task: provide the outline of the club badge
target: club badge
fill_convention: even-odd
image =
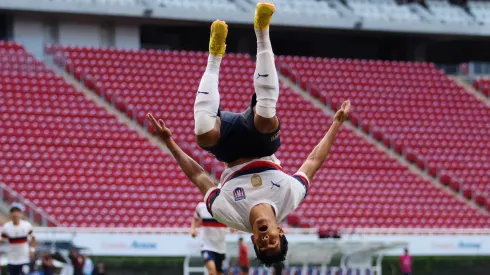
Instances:
[[[254,174],[251,178],[251,183],[253,187],[260,187],[262,184],[262,180],[260,175],[256,174]]]
[[[239,187],[238,187],[236,188],[235,188],[233,192],[235,200],[235,201],[239,201],[245,199],[246,197],[245,193],[243,188]]]

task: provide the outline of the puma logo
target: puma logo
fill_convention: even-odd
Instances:
[[[260,79],[258,78],[263,77],[265,78],[269,76],[269,74],[265,74],[261,75],[260,73],[257,73],[257,75],[256,79]]]
[[[278,184],[280,183],[274,183],[272,180],[271,182],[272,186],[271,187],[272,190],[274,186],[278,187],[278,188],[282,187]]]

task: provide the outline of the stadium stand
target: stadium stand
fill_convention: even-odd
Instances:
[[[490,225],[490,217],[469,207],[463,202],[414,174],[395,160],[390,158],[345,127],[339,134],[338,140],[324,169],[316,175],[315,181],[305,201],[295,213],[303,218],[293,224],[299,226],[317,226],[325,230],[356,227],[483,227]],[[138,120],[143,123],[146,112],[153,112],[156,117],[164,118],[179,142],[185,141],[194,145],[192,150],[202,152],[194,142],[192,109],[196,90],[207,59],[207,53],[200,52],[140,50],[133,51],[64,46],[47,47],[48,52],[56,55],[59,63],[61,54],[68,59],[66,63],[60,63],[80,79],[91,78],[86,84],[110,99],[115,95],[121,96],[136,111]],[[324,134],[331,119],[301,96],[282,86],[279,109],[282,125],[282,147],[277,154],[286,172],[294,172],[302,163],[311,149]],[[238,112],[244,110],[249,102],[253,88],[253,74],[255,65],[248,54],[227,54],[223,61],[220,81],[221,103],[223,109]],[[216,165],[223,169],[209,154],[205,153],[207,163],[206,169],[211,169]]]
[[[280,10],[280,14],[291,14],[311,16],[329,16],[340,17],[339,11],[334,8],[334,4],[329,1],[322,1],[308,0],[299,2],[292,0],[278,0],[274,2],[279,12]]]
[[[438,20],[443,23],[453,23],[473,25],[476,23],[473,17],[462,8],[459,6],[450,4],[449,2],[442,0],[428,0],[426,2],[427,6],[434,16]]]
[[[107,5],[117,5],[128,6],[143,5],[144,1],[145,0],[50,0],[48,1],[55,2],[75,3],[78,4],[87,4],[94,5],[92,4]]]
[[[145,139],[89,100],[40,62],[35,59],[18,44],[0,42],[0,111],[1,115],[0,126],[0,179],[53,217],[65,226],[98,227],[185,227],[197,200],[201,198],[199,192],[192,186],[187,185],[184,174],[179,170],[171,157],[153,146]]]
[[[395,2],[391,0],[379,0],[375,1],[363,0],[350,0],[346,2],[353,10],[354,13],[361,18],[374,19],[388,21],[420,21],[420,16],[410,10],[410,7],[407,5],[399,5]]]
[[[475,16],[477,20],[486,24],[490,24],[490,3],[485,1],[468,1],[468,6],[471,11],[471,13]]]
[[[436,68],[433,64],[425,63],[378,61],[369,60],[331,59],[286,56],[279,58],[283,65],[281,69],[304,88],[311,87],[313,95],[335,106],[347,98],[351,99],[355,108],[353,115],[362,119],[362,128],[366,131],[375,131],[375,136],[385,141],[387,145],[392,145],[398,153],[407,153],[407,159],[416,162],[422,168],[427,169],[432,176],[441,175],[441,182],[451,185],[457,192],[461,188],[457,182],[461,182],[472,190],[466,190],[465,196],[470,197],[476,195],[476,201],[481,204],[485,204],[485,198],[490,193],[489,176],[490,163],[484,159],[489,156],[490,128],[490,109],[480,102]]]
[[[478,78],[480,79],[476,79],[473,84],[475,88],[479,90],[485,95],[489,97],[490,97],[490,79],[486,78]]]
[[[233,11],[237,11],[238,7],[233,3],[227,0],[208,0],[204,1],[200,0],[158,0],[154,2],[161,7],[174,7],[190,9],[205,10],[212,10]]]

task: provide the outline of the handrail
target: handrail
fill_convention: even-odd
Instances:
[[[341,230],[342,235],[381,235],[385,234],[406,235],[490,235],[490,228],[346,228]]]
[[[166,234],[188,234],[191,232],[190,228],[171,228],[165,227],[161,228],[157,227],[123,227],[119,228],[95,227],[36,227],[35,230],[36,233],[80,233],[119,234],[153,234],[157,235]],[[284,227],[284,231],[289,234],[314,235],[318,235],[318,229],[314,228],[292,228]]]
[[[490,228],[346,228],[339,230],[341,236],[356,235],[490,235]],[[141,227],[116,228],[94,227],[36,227],[35,229],[36,233],[66,233],[111,234],[153,234],[157,235],[166,234],[190,234],[190,228],[171,228],[165,227],[161,228]],[[314,235],[318,235],[319,232],[317,228],[291,228],[285,227],[284,230],[287,234]]]
[[[8,203],[19,202],[26,206],[26,211],[30,220],[36,222],[35,213],[41,217],[40,224],[44,226],[49,226],[50,224],[58,227],[62,224],[50,216],[42,210],[33,204],[27,199],[22,196],[5,183],[0,182],[0,198],[5,201],[10,202]],[[7,196],[5,192],[8,194]]]

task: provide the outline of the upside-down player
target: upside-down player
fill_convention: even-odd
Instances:
[[[325,136],[310,154],[297,173],[291,176],[283,172],[273,155],[279,146],[279,122],[274,113],[278,96],[278,86],[272,51],[268,34],[268,28],[274,9],[273,4],[259,3],[256,10],[254,25],[257,36],[258,51],[255,84],[256,101],[252,99],[252,106],[243,113],[237,114],[222,112],[218,116],[217,112],[203,111],[206,106],[215,106],[217,111],[219,104],[219,95],[217,91],[217,78],[219,67],[218,53],[224,54],[225,40],[227,32],[226,24],[221,21],[215,21],[211,28],[210,54],[207,67],[196,98],[195,110],[196,130],[198,144],[214,154],[218,160],[224,161],[228,167],[223,173],[218,187],[203,169],[194,160],[184,153],[171,137],[171,133],[162,120],[158,121],[149,113],[148,118],[186,175],[199,189],[205,197],[206,206],[215,219],[222,223],[239,230],[253,233],[252,240],[257,257],[263,263],[268,266],[284,260],[288,249],[287,240],[282,229],[277,224],[296,208],[306,195],[309,184],[326,159],[336,135],[350,110],[350,101],[345,101],[335,115],[334,121]],[[213,81],[208,81],[216,88],[206,89],[204,84],[208,74],[215,77]],[[216,92],[214,101],[211,99],[212,91]]]
[[[216,221],[208,211],[205,202],[201,202],[197,204],[195,213],[192,219],[191,226],[191,233],[194,238],[197,235],[196,228],[200,222],[202,230],[200,232],[199,236],[201,244],[201,255],[209,275],[223,275],[223,261],[225,260],[226,244],[225,238],[228,230],[226,225],[223,224]]]
[[[252,240],[257,257],[261,262],[268,266],[284,260],[288,249],[286,237],[282,228],[278,226],[278,222],[284,220],[287,215],[297,207],[307,194],[308,187],[316,172],[320,169],[327,157],[336,135],[350,110],[350,102],[346,100],[336,114],[333,122],[325,136],[312,151],[298,171],[292,176],[285,173],[280,166],[266,158],[261,158],[246,160],[226,169],[223,173],[218,188],[210,176],[203,170],[201,166],[185,153],[172,138],[172,134],[161,119],[157,122],[151,114],[147,116],[155,128],[158,135],[166,145],[185,174],[204,196],[204,200],[208,210],[216,220],[238,230],[253,233]]]

